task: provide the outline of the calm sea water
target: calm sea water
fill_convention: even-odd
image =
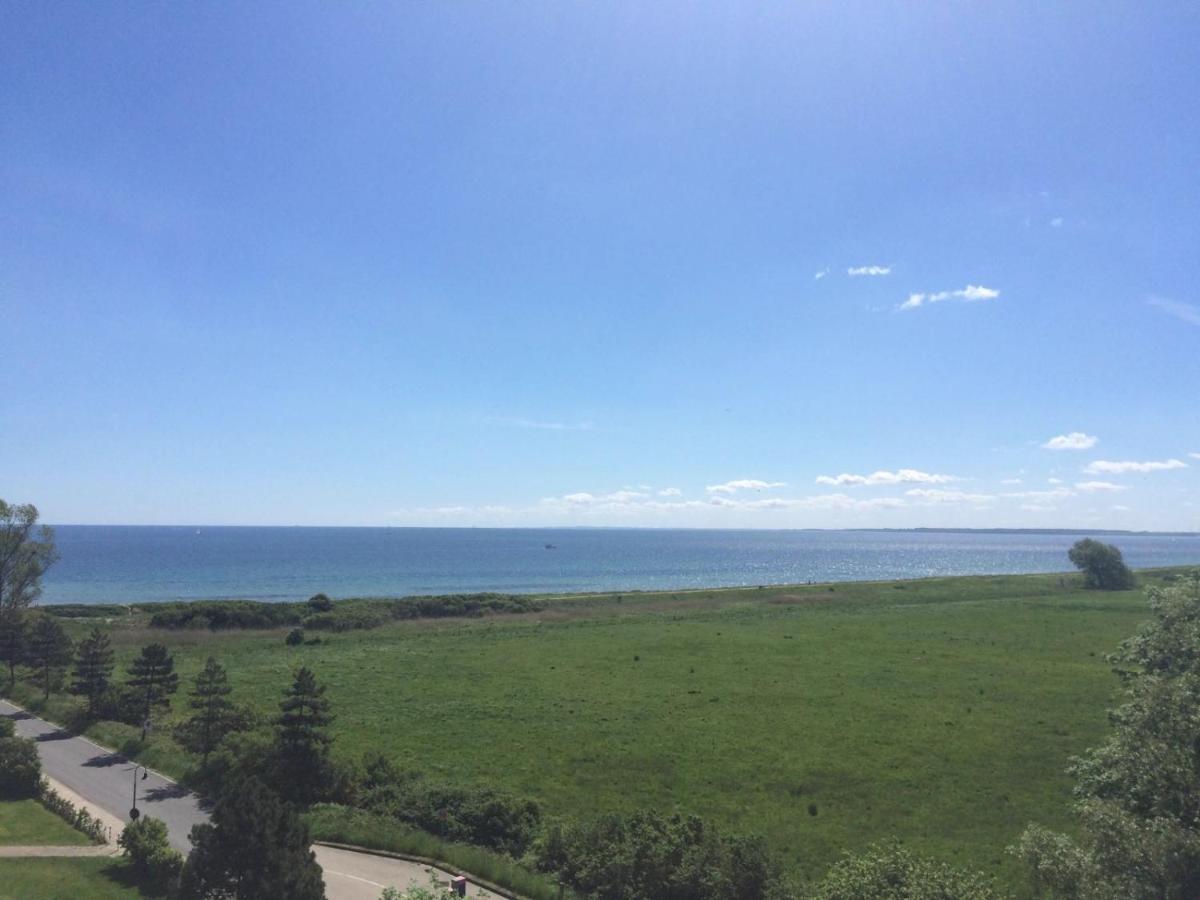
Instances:
[[[1070,569],[1065,553],[1079,535],[922,532],[352,528],[59,526],[55,535],[62,559],[45,576],[43,603],[141,602],[158,600],[236,598],[275,600],[302,599],[321,591],[335,597],[404,595],[486,591],[522,593],[686,588],[996,573],[1054,572]],[[1200,535],[1114,535],[1101,539],[1118,545],[1132,567],[1200,564]]]

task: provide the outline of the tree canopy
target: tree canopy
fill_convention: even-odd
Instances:
[[[1084,573],[1085,586],[1089,588],[1108,590],[1126,590],[1134,587],[1134,577],[1132,571],[1125,565],[1121,552],[1116,546],[1085,538],[1075,543],[1068,552],[1068,556],[1073,565]]]
[[[128,670],[129,678],[126,683],[138,694],[143,715],[142,741],[145,740],[151,715],[155,707],[169,707],[169,696],[178,689],[178,676],[174,669],[174,661],[165,645],[155,643],[143,647],[140,655],[134,659]]]
[[[25,609],[37,601],[41,593],[41,576],[58,558],[51,529],[47,526],[37,527],[38,509],[31,504],[11,505],[0,499],[0,611]]]
[[[60,686],[62,677],[72,658],[72,644],[62,625],[54,618],[43,615],[38,617],[30,632],[27,648],[27,660],[35,670],[38,682],[43,688],[45,697],[49,698],[51,692]]]
[[[180,744],[188,751],[202,756],[202,760],[205,765],[211,753],[217,749],[226,735],[247,728],[246,716],[228,698],[233,689],[229,684],[226,670],[210,655],[202,671],[197,674],[188,704],[195,713],[176,728],[175,735]]]
[[[319,797],[331,779],[328,751],[332,738],[328,733],[328,727],[333,720],[325,694],[325,687],[317,684],[314,674],[305,666],[296,671],[292,686],[287,690],[280,706],[281,713],[277,721],[277,755],[279,784],[284,796],[298,803],[310,803]]]
[[[89,716],[95,716],[101,699],[108,689],[114,665],[114,655],[109,637],[98,628],[94,628],[90,635],[79,643],[77,647],[72,692],[87,699]]]

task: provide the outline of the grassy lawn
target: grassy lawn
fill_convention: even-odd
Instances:
[[[165,632],[124,624],[113,633],[122,667],[142,644],[159,640],[172,648],[185,686],[211,653],[229,669],[236,698],[270,714],[296,666],[308,664],[325,684],[337,718],[335,753],[349,759],[377,749],[416,769],[457,782],[494,785],[536,798],[550,816],[584,816],[648,806],[699,813],[735,829],[765,834],[788,863],[807,875],[818,875],[843,851],[895,834],[916,850],[1011,877],[1015,869],[1003,852],[1028,821],[1068,828],[1068,758],[1102,739],[1118,684],[1104,658],[1148,616],[1144,594],[1082,592],[1073,578],[1037,575],[721,591],[567,598],[540,613],[473,620],[398,623],[374,630],[325,635],[317,646],[286,647],[283,632]],[[162,727],[140,754],[150,765],[181,774],[191,764]],[[130,727],[104,722],[89,731],[95,739],[119,746],[137,735]],[[64,719],[77,700],[54,697],[46,714]]]
[[[47,810],[34,800],[0,801],[0,846],[40,846],[89,845],[90,841],[83,835],[57,816]]]
[[[50,859],[0,859],[0,900],[81,900],[127,900],[144,896],[136,888],[129,886],[124,863],[106,858],[54,858]]]

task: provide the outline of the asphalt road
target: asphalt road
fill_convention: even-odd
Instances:
[[[128,823],[133,802],[135,763],[82,737],[73,735],[0,699],[0,713],[13,719],[18,736],[36,740],[44,773],[76,793],[82,800]],[[313,848],[322,867],[328,900],[376,900],[384,887],[430,886],[430,869],[424,865],[396,859],[317,845]],[[141,767],[137,767],[137,806],[141,813],[163,820],[167,826],[171,845],[186,855],[192,849],[188,837],[192,826],[209,820],[200,798],[166,778],[150,771],[143,781]],[[467,895],[481,897],[492,896],[470,884]],[[449,879],[449,873],[433,870],[443,885]]]

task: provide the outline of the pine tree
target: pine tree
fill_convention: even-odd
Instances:
[[[326,730],[333,720],[328,701],[324,698],[325,688],[318,685],[312,672],[305,666],[296,672],[293,685],[285,693],[284,700],[280,703],[281,714],[277,721],[277,754],[280,785],[285,797],[301,804],[308,804],[318,797],[329,781],[328,749],[332,739]]]
[[[176,737],[180,744],[190,752],[202,755],[203,764],[207,764],[209,756],[220,744],[226,734],[246,729],[245,718],[228,698],[231,691],[226,671],[213,657],[209,657],[203,670],[197,675],[189,704],[196,713],[177,728]]]
[[[276,897],[292,900],[322,900],[325,896],[322,872],[311,849],[308,829],[295,812],[256,777],[232,784],[214,808],[210,824],[194,825],[190,837],[193,848],[183,871],[181,893],[185,899],[220,897],[247,900]]]
[[[95,717],[101,699],[108,688],[112,674],[114,656],[108,636],[95,627],[90,635],[78,644],[72,692],[87,698],[89,717]]]
[[[16,677],[15,672],[16,666],[24,662],[28,655],[28,623],[23,612],[18,609],[0,609],[0,660],[9,666],[9,693],[14,689]]]
[[[28,644],[28,661],[37,673],[37,678],[44,690],[44,698],[48,700],[52,690],[58,686],[66,669],[70,665],[72,657],[72,643],[62,626],[54,617],[42,616],[37,619],[30,633]]]
[[[169,708],[170,703],[169,696],[178,689],[178,676],[174,671],[174,662],[166,647],[160,644],[152,644],[143,648],[139,657],[135,659],[128,670],[129,678],[126,683],[140,696],[143,714],[142,741],[145,741],[150,722],[151,713],[155,707]]]

